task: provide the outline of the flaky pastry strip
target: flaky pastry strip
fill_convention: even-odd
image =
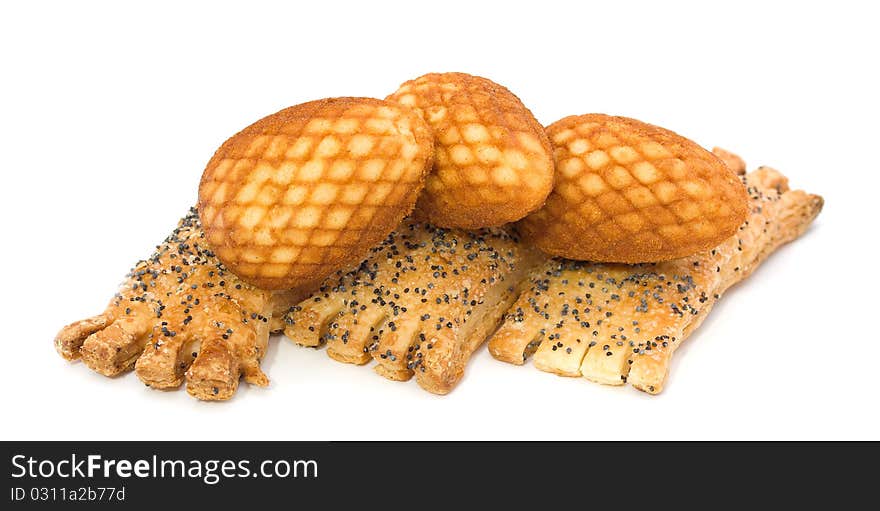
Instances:
[[[777,247],[800,236],[822,209],[823,198],[798,190],[790,191],[786,176],[771,168],[762,167],[743,177],[750,199],[750,215],[737,234],[714,249],[689,257],[661,263],[633,265],[601,264],[554,259],[548,261],[532,275],[529,285],[508,312],[503,324],[490,340],[488,349],[496,359],[521,365],[530,355],[539,369],[565,376],[582,376],[598,383],[618,385],[628,382],[638,389],[654,394],[662,391],[673,352],[701,323],[724,291],[746,277]],[[740,174],[745,169],[742,160],[729,152],[716,150],[716,154]]]
[[[309,346],[327,345],[327,355],[341,362],[364,364],[375,359],[377,373],[393,380],[409,380],[414,374],[420,386],[433,393],[446,394],[457,384],[471,355],[495,328],[519,291],[518,285],[542,256],[522,245],[509,231],[497,229],[470,232],[436,228],[426,224],[408,220],[371,252],[368,258],[352,271],[339,273],[326,281],[318,292],[291,309],[286,318],[285,334],[298,344]]]
[[[185,381],[188,393],[202,400],[224,400],[233,395],[242,376],[250,384],[266,386],[268,381],[259,364],[266,351],[270,330],[280,330],[282,324],[273,317],[301,299],[303,295],[294,291],[275,293],[258,289],[243,282],[222,265],[207,245],[195,209],[192,209],[150,258],[137,263],[103,313],[71,324],[63,328],[54,339],[57,351],[68,360],[81,359],[90,369],[107,376],[115,376],[134,368],[139,378],[148,386],[159,389],[177,388]]]

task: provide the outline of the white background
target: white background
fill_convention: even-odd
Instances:
[[[329,1],[222,4],[87,2],[4,2],[0,10],[0,138],[2,145],[2,353],[2,439],[820,439],[880,438],[877,357],[878,280],[875,260],[880,122],[877,19],[868,2],[732,2],[725,8],[710,2],[538,2],[452,2],[335,5]],[[654,398],[628,387],[611,388],[496,362],[484,349],[476,353],[460,386],[446,398],[427,394],[414,383],[387,382],[367,368],[344,365],[283,339],[275,339],[263,365],[273,384],[267,389],[242,387],[230,403],[200,403],[182,391],[160,392],[145,388],[133,374],[110,380],[57,356],[51,342],[60,326],[102,310],[129,265],[148,254],[196,199],[197,182],[207,160],[223,140],[256,119],[290,105],[321,97],[348,95],[383,97],[404,81],[427,72],[456,70],[487,76],[512,89],[545,125],[569,114],[600,112],[627,115],[673,129],[708,147],[719,145],[740,153],[752,167],[767,163],[790,176],[792,185],[824,195],[827,207],[805,237],[775,253],[747,282],[728,293],[694,336],[677,352],[665,392]]]

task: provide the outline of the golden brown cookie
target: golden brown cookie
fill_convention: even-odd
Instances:
[[[797,190],[789,190],[786,177],[771,168],[763,167],[745,176],[750,198],[750,213],[735,235],[713,248],[685,258],[662,262],[633,265],[584,262],[553,258],[532,274],[530,286],[510,309],[503,324],[489,341],[489,350],[496,359],[520,365],[530,356],[538,369],[564,376],[581,377],[604,384],[621,385],[627,382],[653,395],[662,391],[673,353],[702,322],[725,290],[748,276],[779,246],[800,236],[822,209],[823,198]]]
[[[358,261],[374,245],[384,239],[412,209],[421,190],[433,150],[430,129],[416,113],[397,104],[369,98],[330,98],[297,105],[263,118],[230,138],[218,149],[204,171],[199,188],[199,212],[208,240],[222,262],[244,280],[265,289],[288,289],[319,281],[333,272]]]
[[[553,163],[551,147],[542,127],[520,100],[506,88],[487,79],[462,73],[431,73],[405,83],[386,99],[414,108],[430,124],[436,139],[434,166],[416,208],[420,217],[438,226],[473,229],[500,225],[520,219],[542,205],[553,186]]]
[[[549,126],[547,132],[554,147],[557,165],[555,186],[544,207],[519,222],[523,235],[547,254],[579,260],[631,263],[652,262],[684,257],[717,245],[735,233],[747,215],[747,196],[745,188],[734,172],[719,158],[691,141],[668,130],[632,119],[597,114],[567,117]]]

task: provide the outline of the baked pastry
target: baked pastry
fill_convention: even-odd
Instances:
[[[201,400],[224,400],[232,397],[242,376],[249,383],[259,386],[268,386],[268,379],[260,368],[260,361],[265,354],[270,330],[280,330],[277,311],[283,312],[304,297],[295,291],[276,293],[259,289],[243,282],[220,263],[205,241],[194,207],[150,258],[137,263],[103,313],[71,324],[63,328],[54,340],[57,351],[68,360],[81,358],[88,367],[105,376],[116,376],[134,367],[138,376],[147,386],[158,389],[176,388],[186,381],[186,389],[192,395]]]
[[[199,210],[208,241],[224,264],[247,282],[265,289],[290,289],[320,282],[324,277],[363,258],[369,248],[383,240],[412,209],[423,184],[434,149],[430,129],[416,113],[397,104],[369,98],[331,98],[293,106],[262,119],[230,138],[218,149],[204,171],[199,188]]]
[[[285,335],[297,343],[306,346],[327,345],[327,354],[339,361],[361,365],[375,359],[377,373],[393,380],[407,380],[415,374],[418,384],[429,392],[447,394],[461,378],[468,359],[496,327],[507,308],[518,294],[518,285],[526,276],[527,270],[544,257],[517,241],[515,234],[501,229],[486,229],[474,232],[438,228],[408,219],[383,242],[356,268],[348,272],[341,272],[326,280],[317,292],[290,310],[286,317]]]
[[[431,73],[405,83],[386,99],[414,108],[430,125],[436,137],[434,167],[416,209],[420,217],[437,226],[473,229],[500,225],[520,219],[543,204],[553,186],[553,161],[551,147],[543,128],[517,97],[504,87],[487,79],[462,73]]]
[[[530,355],[539,369],[565,376],[581,376],[600,383],[618,385],[628,382],[638,389],[655,394],[663,389],[669,362],[676,348],[699,326],[724,291],[747,276],[777,247],[799,237],[824,206],[820,196],[789,189],[786,177],[773,169],[762,167],[743,178],[750,197],[749,216],[733,236],[716,247],[689,257],[658,263],[634,265],[590,263],[552,258],[531,276],[529,288],[521,294],[506,316],[505,321],[489,342],[489,350],[496,359],[521,365]]]
[[[523,236],[549,255],[581,260],[630,263],[653,262],[683,257],[714,247],[731,236],[747,217],[747,194],[739,180],[718,157],[689,140],[665,129],[632,119],[596,114],[567,117],[547,127],[557,162],[556,183],[543,208],[525,218],[519,225]]]

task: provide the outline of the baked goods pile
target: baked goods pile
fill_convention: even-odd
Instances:
[[[264,387],[269,381],[259,367],[271,332],[282,333],[302,346],[324,346],[333,360],[360,365],[375,361],[375,371],[391,380],[415,379],[427,391],[445,395],[461,380],[470,356],[488,340],[489,351],[499,360],[522,365],[530,356],[541,370],[617,386],[626,382],[651,394],[662,391],[673,352],[702,321],[726,289],[747,276],[777,247],[800,236],[822,209],[822,197],[788,189],[787,178],[765,166],[747,174],[740,158],[719,149],[710,152],[678,134],[632,119],[596,114],[569,116],[544,129],[516,96],[491,80],[459,73],[429,74],[407,82],[385,99],[332,98],[296,105],[261,119],[227,140],[209,161],[199,186],[198,203],[150,258],[136,264],[103,314],[67,325],[54,340],[59,353],[109,377],[133,369],[146,386],[163,390],[185,385],[191,395],[207,401],[233,397],[240,379]]]

